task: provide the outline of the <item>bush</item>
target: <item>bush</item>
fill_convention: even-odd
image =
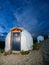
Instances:
[[[29,54],[29,51],[21,51],[22,56],[23,55],[25,55]]]
[[[0,49],[0,53],[3,53],[4,51],[4,49]]]
[[[38,50],[39,49],[39,45],[40,44],[36,43],[34,44],[33,45],[33,50]]]
[[[0,41],[0,49],[4,49],[5,47],[5,42],[4,41]]]

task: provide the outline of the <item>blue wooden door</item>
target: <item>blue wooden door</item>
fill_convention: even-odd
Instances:
[[[19,51],[20,49],[20,39],[21,35],[20,37],[20,32],[14,32],[12,36],[12,50]]]

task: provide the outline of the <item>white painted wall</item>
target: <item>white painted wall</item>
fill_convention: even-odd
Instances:
[[[21,50],[28,51],[26,50],[31,50],[32,48],[33,43],[33,39],[30,33],[25,30],[23,30],[23,32],[21,34]]]
[[[6,53],[9,49],[10,51],[10,34],[12,33],[9,32],[6,37],[5,42],[5,51]]]

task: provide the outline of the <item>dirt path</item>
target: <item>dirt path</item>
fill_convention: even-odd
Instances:
[[[16,55],[13,54],[5,56],[1,54],[0,55],[0,65],[42,65],[42,58],[41,53],[38,49],[38,51],[32,51],[27,55],[15,54]]]

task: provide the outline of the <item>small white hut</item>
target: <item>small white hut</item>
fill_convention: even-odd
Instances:
[[[20,28],[12,28],[11,30],[7,35],[5,41],[5,52],[11,51],[15,51],[13,52],[18,51],[23,51],[21,50],[26,51],[27,51],[32,49],[33,41],[33,39],[30,33],[24,29]]]
[[[38,43],[42,42],[44,39],[44,37],[40,35],[40,36],[37,37],[37,39]]]

